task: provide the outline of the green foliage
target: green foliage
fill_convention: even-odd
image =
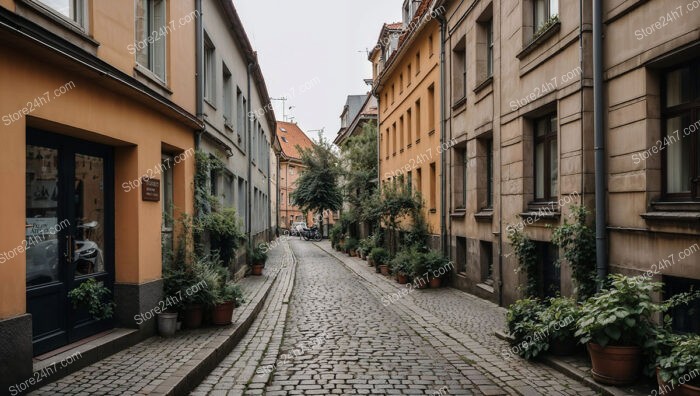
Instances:
[[[421,260],[423,261],[424,268],[428,271],[437,273],[441,268],[446,268],[450,265],[450,261],[439,251],[435,250],[430,250],[421,256]]]
[[[97,282],[94,278],[90,278],[68,293],[70,299],[74,308],[86,308],[92,317],[97,320],[112,318],[115,304],[112,300],[107,301],[111,292],[104,286],[102,282]]]
[[[377,161],[377,129],[374,121],[364,124],[362,133],[350,138],[342,148],[344,162],[344,169],[343,178],[345,182],[343,189],[345,198],[353,214],[353,222],[365,221],[372,226],[376,225],[377,219],[373,217],[371,207],[366,205],[371,199],[377,188],[376,179],[378,170]]]
[[[249,249],[248,255],[250,259],[252,264],[263,264],[267,261],[268,253],[267,244],[262,243]]]
[[[215,300],[216,304],[221,304],[229,302],[234,302],[236,306],[242,305],[245,301],[242,290],[239,285],[229,281],[221,285],[217,292]]]
[[[211,212],[213,207],[218,203],[218,200],[210,195],[209,180],[211,172],[223,169],[224,165],[222,161],[199,149],[195,154],[195,169],[194,182],[195,204],[195,210],[198,216],[202,216]]]
[[[371,250],[377,246],[376,243],[376,238],[373,234],[359,241],[358,250],[359,250],[364,254],[368,254],[372,251]]]
[[[203,230],[208,232],[212,245],[219,253],[224,265],[228,266],[235,256],[235,253],[245,240],[245,234],[242,229],[243,227],[239,217],[238,217],[234,208],[227,208],[222,210],[209,213],[199,218],[198,224]]]
[[[334,224],[331,228],[329,232],[329,238],[333,248],[339,247],[338,246],[343,236],[343,230],[340,222]]]
[[[397,254],[390,262],[390,267],[393,274],[397,274],[410,275],[413,273],[415,260],[416,260],[415,249],[401,249]]]
[[[359,244],[358,240],[352,237],[345,239],[344,248],[346,252],[349,252],[355,250],[358,248]]]
[[[534,34],[532,39],[533,41],[548,29],[555,24],[559,22],[559,17],[558,15],[554,15],[549,18],[549,19],[545,21],[539,26],[537,28]]]
[[[370,253],[370,257],[376,264],[377,265],[386,265],[389,261],[390,260],[390,256],[389,252],[385,249],[380,247],[375,247]]]
[[[576,322],[582,314],[579,305],[573,298],[563,297],[550,298],[547,307],[540,313],[540,323],[549,329],[549,339],[563,342],[568,341],[573,341],[575,338],[576,326]],[[556,322],[557,326],[553,326]]]
[[[508,238],[518,260],[518,267],[517,272],[525,272],[527,279],[527,283],[525,289],[526,296],[531,297],[536,297],[539,293],[539,278],[537,268],[536,244],[523,232],[514,228],[510,228],[508,234]]]
[[[659,359],[658,363],[661,377],[665,383],[671,384],[675,387],[679,386],[681,380],[685,383],[689,382],[695,386],[700,385],[700,335],[675,336],[675,344],[667,355]],[[687,380],[692,378],[692,382]]]
[[[406,184],[402,183],[385,183],[382,190],[380,202],[377,208],[373,209],[378,211],[380,217],[390,229],[398,229],[399,224],[399,220],[407,216],[413,217],[414,219],[418,217],[423,208],[423,201],[419,194],[410,190]]]
[[[422,211],[417,211],[413,213],[412,225],[404,237],[404,246],[411,247],[416,246],[423,251],[427,249],[425,247],[428,241],[429,233],[428,224]]]
[[[546,307],[538,298],[526,298],[517,301],[508,308],[506,319],[507,327],[510,334],[515,340],[510,344],[515,347],[515,351],[518,355],[527,359],[532,359],[549,349],[549,341],[547,337],[543,337],[541,332],[542,328],[541,316]]]
[[[338,158],[334,152],[331,144],[320,133],[318,140],[311,148],[296,147],[301,154],[303,169],[296,183],[296,188],[291,197],[294,205],[299,207],[303,211],[321,213],[325,211],[338,211],[343,205],[343,196],[339,184],[339,179],[342,174],[342,169]]]
[[[569,223],[565,219],[563,224],[557,227],[552,234],[551,242],[564,250],[564,258],[570,264],[577,294],[579,301],[583,301],[595,294],[596,288],[596,250],[595,231],[586,224],[586,219],[589,212],[584,206],[572,206],[572,213],[575,219],[574,223]],[[558,265],[564,260],[560,259]]]
[[[205,306],[212,306],[216,304],[217,300],[217,289],[224,280],[228,271],[224,269],[221,261],[217,255],[211,255],[213,256],[197,257],[189,270],[193,272],[192,276],[192,283],[188,288],[181,292],[186,304],[201,304]]]

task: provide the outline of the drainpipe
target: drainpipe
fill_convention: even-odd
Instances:
[[[201,121],[204,118],[203,113],[203,27],[202,0],[195,0],[195,10],[197,14],[196,22],[195,26],[196,30],[196,115]],[[199,150],[201,143],[201,136],[204,131],[198,131],[195,136],[195,149]]]
[[[445,94],[445,44],[447,21],[443,14],[436,17],[440,24],[440,44],[441,46],[440,55],[440,125],[441,123],[440,140],[441,148],[444,147],[446,132],[446,117]],[[441,208],[440,212],[441,230],[441,248],[443,255],[448,256],[448,248],[446,216],[447,207],[446,198],[446,153],[443,149],[441,153]]]
[[[596,224],[596,259],[598,286],[600,288],[608,273],[606,222],[607,212],[606,195],[605,141],[603,113],[604,109],[603,84],[603,43],[602,20],[602,0],[593,0],[593,74],[594,108],[595,156],[595,192],[596,214],[595,218]]]
[[[253,72],[252,71],[256,64],[257,59],[253,59],[253,61],[248,64],[247,77],[247,95],[248,99],[246,113],[248,120],[248,130],[245,135],[247,140],[247,179],[248,177],[247,193],[248,201],[246,207],[246,227],[248,238],[248,242],[249,246],[252,246],[252,221],[251,217],[252,195],[252,155],[251,157],[252,149],[251,135],[253,130],[252,125],[253,117],[251,117],[252,113],[251,81]]]

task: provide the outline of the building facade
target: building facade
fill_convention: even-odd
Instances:
[[[519,286],[525,283],[525,275],[516,273],[517,262],[507,238],[512,229],[522,230],[536,243],[542,296],[573,293],[570,267],[564,262],[560,267],[555,264],[561,253],[551,242],[552,230],[571,214],[571,205],[584,205],[592,212],[605,209],[593,207],[595,190],[592,19],[590,2],[581,2],[581,7],[564,7],[558,0],[519,1],[505,9],[499,2],[479,1],[468,6],[454,1],[438,1],[435,6],[446,6],[445,51],[445,133],[454,146],[448,151],[448,249],[455,263],[454,285],[505,306],[520,298]],[[609,271],[637,275],[660,269],[652,277],[665,283],[665,297],[698,285],[700,256],[689,255],[697,249],[699,227],[697,202],[699,158],[697,154],[697,79],[700,12],[693,13],[686,2],[639,2],[621,5],[604,3],[603,16],[605,34],[603,64],[605,145],[606,212]],[[677,328],[700,328],[700,323],[675,312]],[[664,27],[664,34],[654,34],[659,16],[671,16],[677,22]],[[661,266],[674,258],[675,264]]]
[[[72,1],[60,8],[56,2],[35,0],[0,1],[0,78],[4,94],[0,95],[4,152],[0,160],[0,182],[11,187],[3,197],[0,213],[5,222],[0,233],[0,333],[4,342],[0,343],[0,389],[25,380],[33,374],[32,358],[115,327],[138,328],[134,342],[155,332],[155,320],[137,325],[133,316],[155,306],[162,297],[161,239],[164,208],[174,208],[175,213],[191,212],[195,133],[204,127],[196,116],[195,41],[196,11],[191,3],[144,0],[137,3]],[[84,310],[74,310],[66,293],[91,278],[96,280],[112,291],[116,304],[114,319],[96,321]]]
[[[370,60],[373,64],[374,94],[378,99],[379,173],[380,185],[402,180],[422,195],[425,205],[425,213],[431,237],[431,247],[440,247],[442,206],[441,183],[440,99],[440,25],[432,8],[432,2],[426,0],[421,2],[407,1],[404,7],[404,21],[400,24],[384,25],[376,47],[370,54]]]
[[[303,165],[301,161],[301,155],[297,147],[306,149],[312,147],[313,143],[309,137],[294,123],[277,121],[277,144],[279,148],[279,204],[278,208],[279,214],[279,226],[282,232],[289,231],[291,226],[294,222],[305,222],[310,227],[313,223],[313,214],[309,213],[304,213],[292,203],[291,195],[295,190],[296,186],[296,182],[303,169]]]
[[[272,221],[272,197],[276,196],[272,174],[276,169],[272,166],[271,143],[274,139],[276,121],[264,79],[256,56],[232,2],[224,0],[204,0],[202,4],[203,12],[203,33],[200,41],[202,61],[201,85],[202,89],[200,107],[205,129],[201,136],[201,149],[224,162],[224,168],[210,174],[211,194],[219,198],[222,207],[236,208],[251,243],[255,244],[269,240],[274,232]],[[237,262],[233,270],[241,275],[246,271],[245,258],[245,249],[239,249]]]

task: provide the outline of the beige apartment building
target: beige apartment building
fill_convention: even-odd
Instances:
[[[440,0],[434,5],[447,7],[444,40],[445,51],[443,96],[446,140],[457,142],[448,154],[447,181],[448,244],[451,257],[455,260],[454,285],[505,306],[520,297],[519,286],[525,284],[525,275],[516,273],[517,261],[508,242],[508,227],[522,228],[538,245],[542,296],[572,293],[571,273],[567,265],[555,266],[559,251],[550,243],[552,228],[562,223],[570,212],[570,205],[583,203],[593,212],[595,195],[592,2],[569,4],[556,0],[525,0],[504,6],[498,1],[457,2]],[[603,2],[603,65],[606,202],[606,226],[608,242],[608,271],[635,274],[658,270],[653,279],[665,281],[666,296],[700,284],[700,178],[700,123],[700,4],[684,0],[667,2]],[[698,321],[676,312],[675,327],[700,331]],[[662,17],[670,23],[657,23]]]

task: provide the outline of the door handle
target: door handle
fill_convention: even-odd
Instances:
[[[65,255],[66,261],[68,264],[72,264],[73,254],[73,240],[71,235],[66,236],[66,246]]]

